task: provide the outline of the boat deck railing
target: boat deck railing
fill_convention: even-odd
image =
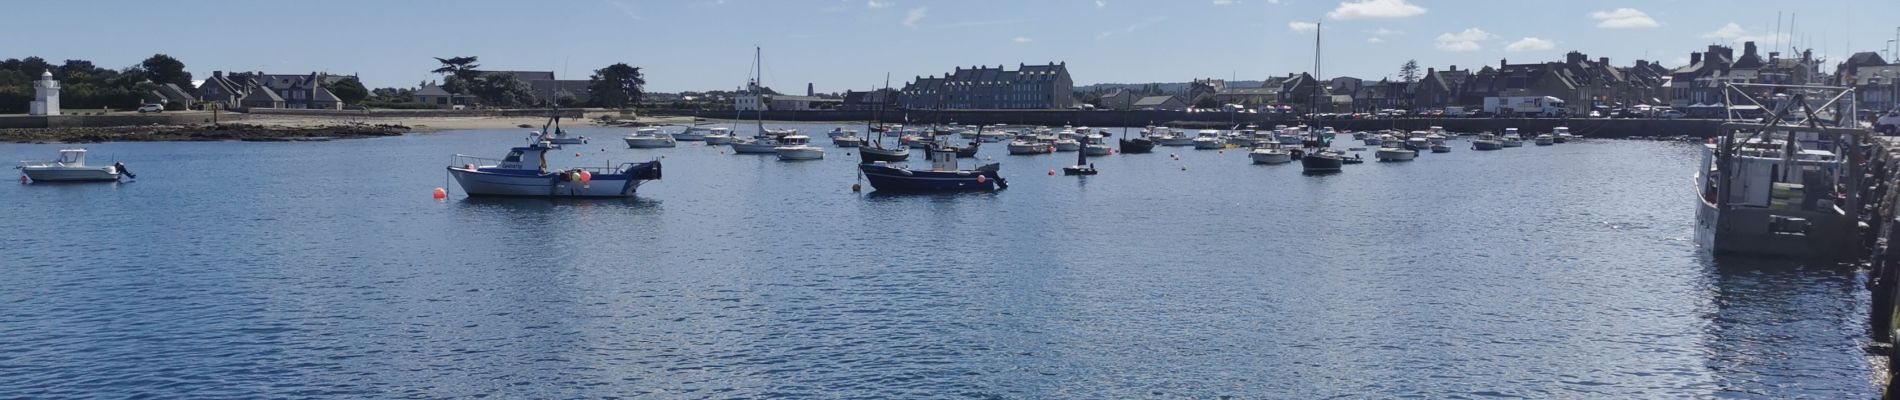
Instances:
[[[451,157],[450,166],[467,166],[471,165],[479,167],[484,166],[500,165],[502,160],[498,159],[457,154]]]

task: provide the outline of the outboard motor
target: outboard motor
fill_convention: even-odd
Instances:
[[[131,178],[136,179],[136,175],[131,172],[125,167],[123,163],[119,162],[115,162],[113,166],[119,173],[127,177]]]

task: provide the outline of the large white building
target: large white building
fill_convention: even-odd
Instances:
[[[54,79],[50,71],[42,72],[41,79],[34,82],[35,92],[35,100],[30,103],[30,115],[39,116],[60,116],[59,82]]]

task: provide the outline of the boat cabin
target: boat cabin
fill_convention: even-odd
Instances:
[[[63,149],[59,151],[59,157],[55,162],[59,164],[71,166],[84,166],[87,150],[81,149]]]
[[[532,169],[545,172],[546,164],[545,154],[549,147],[541,144],[534,144],[526,147],[515,147],[507,154],[495,168],[504,169]]]
[[[786,146],[795,146],[808,145],[810,141],[810,137],[794,134],[784,136],[779,139],[780,144]]]
[[[939,148],[928,152],[932,163],[932,171],[944,172],[957,171],[959,166],[958,165],[956,151],[943,148]]]

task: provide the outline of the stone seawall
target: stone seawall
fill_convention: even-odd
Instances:
[[[1173,111],[1132,111],[1124,112],[1057,110],[976,110],[936,112],[935,111],[885,111],[880,118],[885,122],[922,124],[935,123],[1035,125],[1054,126],[1066,125],[1104,127],[1163,125],[1186,128],[1227,128],[1236,125],[1254,124],[1265,127],[1276,125],[1298,125],[1301,121],[1275,114],[1192,113]],[[1718,133],[1721,120],[1674,119],[1488,118],[1408,118],[1403,119],[1329,120],[1320,125],[1343,130],[1377,130],[1382,129],[1425,130],[1432,126],[1441,126],[1452,132],[1500,132],[1504,129],[1514,127],[1525,133],[1549,132],[1553,128],[1566,125],[1574,133],[1591,137],[1675,136],[1712,137]],[[875,117],[871,111],[829,111],[766,111],[763,116],[766,120],[809,122],[862,122]],[[642,112],[652,115],[695,115],[706,118],[734,118],[735,112],[695,112],[691,110],[648,109]],[[757,118],[754,112],[745,112],[743,119]]]

